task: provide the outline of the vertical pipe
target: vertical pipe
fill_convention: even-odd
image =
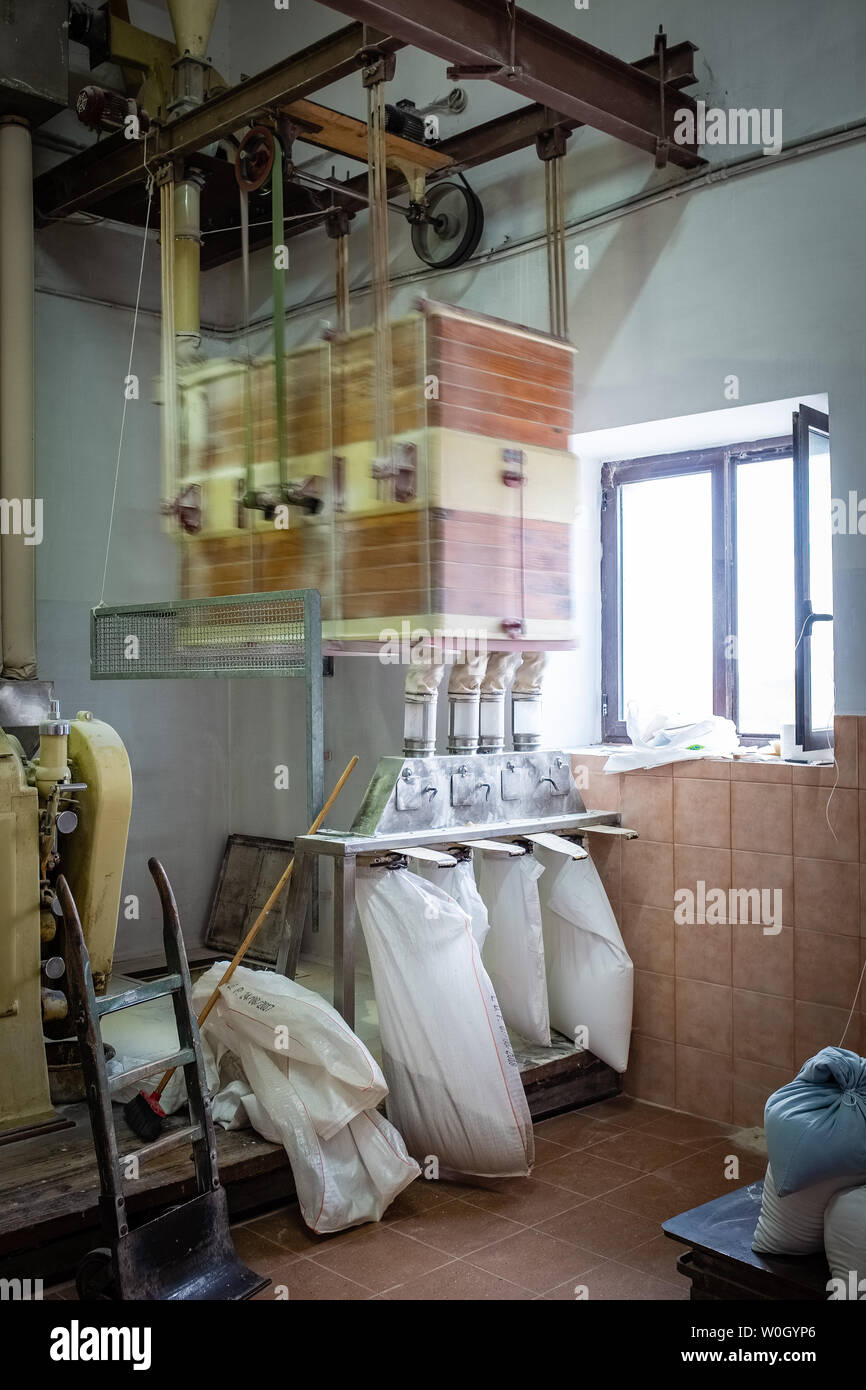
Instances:
[[[31,136],[27,123],[11,115],[0,120],[0,495],[21,508],[24,521],[35,504],[34,392],[34,263]],[[0,539],[0,615],[3,675],[9,679],[33,679],[36,675],[35,594],[35,547],[24,534],[5,534]]]

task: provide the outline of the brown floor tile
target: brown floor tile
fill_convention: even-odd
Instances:
[[[723,1144],[717,1149],[691,1154],[674,1164],[660,1171],[660,1175],[685,1191],[707,1200],[746,1185],[763,1177],[767,1160]],[[736,1177],[726,1178],[728,1154],[737,1157],[739,1169]]]
[[[391,1290],[383,1296],[387,1301],[487,1301],[532,1300],[533,1294],[525,1288],[460,1259],[456,1259],[430,1273]]]
[[[357,1236],[362,1230],[375,1228],[375,1223],[352,1227],[330,1235],[317,1235],[308,1227],[295,1203],[258,1218],[242,1226],[232,1226],[232,1235],[236,1242],[239,1235],[245,1232],[244,1239],[255,1237],[264,1238],[280,1247],[284,1258],[286,1249],[298,1255],[314,1252],[336,1243],[342,1243]]]
[[[346,1244],[319,1251],[311,1258],[313,1262],[378,1293],[420,1277],[447,1262],[447,1255],[399,1233],[393,1228],[378,1228]]]
[[[579,1204],[584,1199],[571,1190],[555,1186],[538,1178],[509,1178],[497,1184],[495,1189],[477,1193],[464,1199],[469,1203],[520,1223],[531,1226],[554,1216]]]
[[[570,1150],[578,1150],[625,1132],[624,1127],[611,1120],[588,1117],[581,1112],[572,1112],[543,1121],[535,1127],[536,1136],[552,1141]]]
[[[569,1151],[568,1147],[560,1143],[556,1143],[541,1137],[536,1126],[535,1135],[535,1164],[538,1165],[554,1158],[562,1156]]]
[[[418,1215],[433,1208],[455,1200],[458,1194],[454,1186],[438,1181],[422,1179],[417,1180],[402,1191],[392,1203],[382,1217],[382,1224],[388,1224],[412,1216]],[[474,1190],[460,1187],[460,1194],[468,1194]]]
[[[730,1132],[730,1126],[724,1123],[678,1112],[669,1111],[660,1113],[659,1117],[642,1127],[641,1133],[669,1140],[689,1148],[703,1148],[707,1147]]]
[[[578,1282],[586,1287],[589,1301],[679,1301],[689,1298],[690,1281],[680,1278],[680,1285],[658,1279],[644,1272],[614,1261],[606,1261],[582,1276]],[[568,1284],[543,1296],[547,1300],[557,1300],[568,1298]],[[570,1297],[574,1297],[573,1288]]]
[[[645,1244],[637,1247],[621,1257],[621,1262],[657,1278],[674,1282],[681,1280],[688,1283],[676,1268],[677,1261],[687,1248],[662,1234]]]
[[[320,1265],[317,1260],[300,1258],[268,1271],[272,1283],[255,1297],[261,1301],[274,1301],[280,1299],[292,1302],[303,1301],[341,1301],[370,1299],[370,1290]]]
[[[232,1240],[238,1255],[243,1262],[260,1274],[269,1274],[276,1266],[286,1263],[287,1256],[286,1248],[259,1234],[250,1227],[235,1227],[231,1229]]]
[[[620,1095],[581,1109],[580,1115],[595,1119],[609,1119],[620,1127],[628,1129],[641,1127],[671,1112],[661,1107],[643,1101],[629,1095]]]
[[[468,1257],[468,1262],[499,1276],[510,1280],[535,1293],[542,1293],[553,1288],[565,1280],[574,1278],[597,1262],[597,1256],[573,1244],[537,1230],[526,1230],[497,1243]]]
[[[634,1183],[608,1194],[606,1201],[625,1212],[642,1216],[654,1222],[656,1235],[661,1223],[701,1203],[686,1188],[671,1181],[669,1169],[644,1176]]]
[[[516,1233],[520,1225],[462,1199],[436,1207],[421,1215],[396,1223],[392,1229],[398,1230],[404,1235],[431,1246],[435,1249],[453,1256],[467,1255],[497,1240]]]
[[[537,1175],[540,1180],[568,1189],[588,1198],[599,1196],[634,1179],[638,1174],[638,1170],[615,1162],[592,1155],[585,1151],[574,1151],[566,1156],[543,1165],[537,1169]]]
[[[603,1200],[596,1200],[561,1215],[535,1229],[573,1243],[583,1250],[591,1251],[602,1257],[621,1257],[659,1234],[658,1223],[642,1215],[622,1210]]]
[[[621,1135],[595,1145],[587,1151],[592,1156],[619,1163],[643,1172],[650,1172],[674,1162],[682,1156],[682,1147],[674,1141],[651,1134],[646,1128]]]

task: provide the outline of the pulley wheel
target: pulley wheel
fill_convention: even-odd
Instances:
[[[239,145],[235,160],[235,172],[237,181],[241,189],[249,193],[261,188],[270,175],[274,163],[275,153],[274,137],[272,131],[263,126],[254,126],[246,132]]]
[[[432,268],[445,268],[459,266],[471,257],[479,243],[484,228],[484,217],[481,201],[468,185],[458,182],[442,182],[434,185],[427,196],[425,220],[413,224],[411,234],[413,248],[420,259]]]

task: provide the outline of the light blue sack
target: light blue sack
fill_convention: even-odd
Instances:
[[[765,1129],[769,1157],[779,1195],[783,1197],[826,1179],[866,1172],[866,1060],[850,1050],[827,1046],[806,1062],[795,1079],[770,1096],[765,1106]]]

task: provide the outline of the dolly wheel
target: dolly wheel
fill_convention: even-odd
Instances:
[[[79,1264],[76,1274],[76,1288],[80,1301],[111,1301],[115,1296],[113,1282],[112,1251],[107,1248],[97,1248],[87,1253]]]

